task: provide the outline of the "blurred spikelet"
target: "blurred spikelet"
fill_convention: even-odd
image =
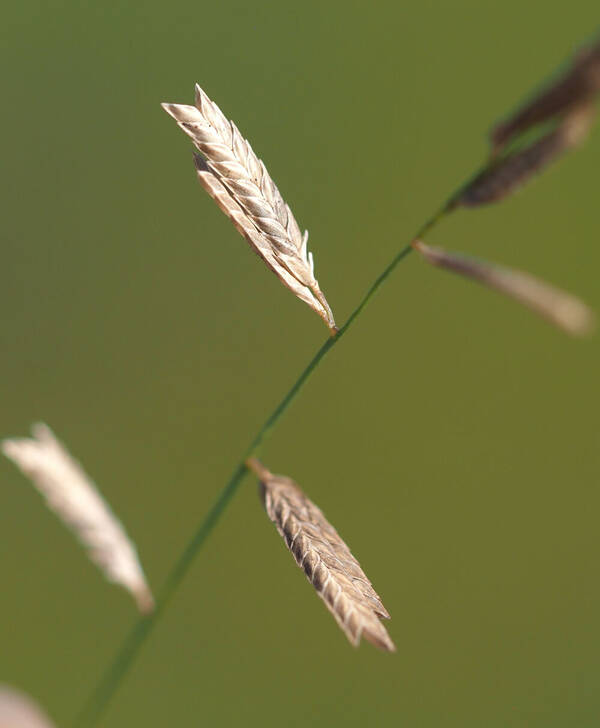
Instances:
[[[490,134],[494,154],[498,154],[513,139],[531,128],[550,119],[567,114],[581,106],[587,106],[600,91],[600,38],[581,49],[576,55],[566,72],[560,75],[516,111],[513,115],[495,125]]]
[[[8,686],[0,685],[0,728],[54,728],[54,725],[29,696]]]
[[[559,126],[528,146],[505,157],[489,166],[466,186],[457,201],[464,206],[473,207],[502,200],[568,150],[578,145],[586,136],[594,120],[595,110],[591,105],[579,107],[570,113]]]
[[[419,240],[415,240],[412,245],[429,263],[477,281],[512,298],[539,314],[558,327],[573,335],[583,335],[589,333],[593,327],[594,319],[593,313],[580,299],[526,273],[471,258],[466,256],[448,252],[440,248],[427,245]]]
[[[581,143],[587,135],[595,117],[594,101],[600,92],[600,40],[596,39],[593,43],[580,50],[566,71],[555,79],[507,118],[495,125],[490,134],[492,157],[487,167],[461,190],[449,205],[472,207],[502,200],[566,152]]]
[[[195,106],[164,103],[163,108],[177,121],[178,125],[192,140],[202,156],[196,155],[195,160],[198,177],[202,185],[255,251],[284,284],[321,316],[333,334],[338,331],[331,311],[314,275],[313,256],[307,251],[308,233],[301,234],[299,227],[289,207],[284,201],[261,160],[257,158],[248,141],[244,139],[234,123],[226,118],[214,102],[196,85]]]
[[[51,430],[44,424],[37,424],[32,427],[33,439],[7,439],[2,442],[2,452],[14,462],[44,496],[48,505],[75,534],[84,546],[88,549],[90,558],[98,565],[108,580],[120,584],[134,596],[140,611],[147,612],[153,610],[154,602],[139,561],[135,547],[128,537],[122,525],[117,519],[81,467],[54,436]]]
[[[347,546],[316,505],[308,499],[294,481],[286,477],[272,474],[254,458],[247,460],[247,464],[257,475],[261,483],[261,495],[267,513],[299,565],[352,644],[357,646],[362,636],[374,645],[386,651],[395,651],[395,647],[379,618],[390,618],[377,594]]]

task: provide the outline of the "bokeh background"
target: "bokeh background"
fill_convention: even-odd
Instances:
[[[187,0],[90,3],[28,0],[3,6],[0,51],[2,86],[2,264],[0,268],[0,435],[26,435],[32,422],[44,419],[84,464],[133,535],[152,585],[157,589],[260,425],[328,334],[320,321],[269,273],[196,182],[188,141],[158,105],[162,101],[190,103],[197,80],[249,138],[310,236],[318,277],[340,324],[393,254],[485,156],[487,129],[597,29],[596,1],[474,2],[202,2]],[[185,725],[236,726],[597,726],[600,718],[599,373],[600,337],[573,341],[501,297],[430,267],[413,256],[404,261],[355,326],[326,359],[263,450],[267,466],[294,477],[326,512],[359,557],[393,617],[389,627],[399,653],[390,657],[366,645],[353,651],[288,555],[259,503],[254,480],[247,480],[213,534],[101,722],[109,727]],[[34,694],[61,726],[70,724],[136,617],[129,596],[104,580],[18,471],[5,459],[0,464],[0,546],[2,569],[0,679]],[[532,271],[580,295],[600,312],[599,132],[587,144],[502,205],[455,214],[428,241]]]

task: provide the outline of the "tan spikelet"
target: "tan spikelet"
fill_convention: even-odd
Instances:
[[[590,103],[600,92],[600,39],[581,49],[571,63],[568,69],[522,106],[510,117],[495,125],[490,134],[494,154],[498,154],[511,141],[532,127],[562,115],[566,115],[578,107]]]
[[[308,232],[302,233],[289,207],[284,201],[261,160],[257,158],[248,141],[244,139],[234,123],[226,118],[215,103],[211,101],[200,87],[196,86],[195,106],[165,103],[161,105],[177,122],[179,127],[191,138],[202,156],[195,156],[197,173],[201,183],[220,208],[231,220],[250,245],[287,287],[319,314],[334,335],[337,331],[331,310],[314,276],[313,257],[307,250]]]
[[[267,513],[299,565],[352,644],[356,646],[362,637],[376,646],[387,651],[395,651],[395,647],[379,618],[390,618],[379,597],[347,546],[316,505],[309,500],[295,482],[284,476],[272,474],[254,458],[247,460],[247,464],[257,475],[261,483],[261,496]]]
[[[26,694],[9,687],[0,684],[0,728],[54,728],[54,723],[48,718],[34,701]]]
[[[417,239],[412,245],[428,262],[434,265],[470,278],[506,295],[526,306],[566,332],[575,335],[583,335],[589,333],[593,327],[594,321],[593,313],[580,299],[526,273],[471,258],[466,256],[448,252],[440,248],[427,245]]]
[[[579,144],[586,136],[596,114],[591,104],[577,108],[566,117],[559,126],[525,148],[507,156],[488,167],[463,189],[456,202],[464,206],[473,207],[502,200],[568,150]]]
[[[44,496],[48,505],[75,534],[88,551],[91,559],[97,564],[108,580],[120,584],[133,595],[140,611],[147,612],[153,610],[154,602],[134,547],[124,529],[87,475],[45,424],[37,424],[32,427],[33,438],[7,439],[2,442],[2,452],[14,462]]]

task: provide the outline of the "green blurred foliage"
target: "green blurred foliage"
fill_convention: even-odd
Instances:
[[[271,276],[195,181],[189,142],[158,106],[161,101],[189,103],[197,80],[251,141],[310,236],[319,279],[340,324],[393,254],[484,157],[487,129],[596,30],[598,7],[593,0],[486,3],[230,2],[23,1],[2,8],[0,63],[3,101],[1,324],[1,436],[25,434],[36,419],[47,421],[85,465],[135,538],[151,583],[158,587],[258,427],[327,335],[321,321]],[[600,716],[598,529],[600,444],[598,380],[600,337],[574,342],[500,297],[408,257],[347,336],[333,350],[275,432],[263,455],[268,467],[296,478],[345,536],[394,616],[389,629],[399,649],[394,657],[365,646],[353,651],[288,556],[248,480],[202,552],[102,722],[108,727],[181,725],[490,727],[595,726]],[[128,596],[105,582],[15,468],[1,462],[0,519],[3,574],[0,678],[32,693],[63,726],[73,718],[135,618]],[[429,241],[530,271],[579,294],[599,312],[598,134],[588,144],[500,206],[459,212],[432,234]]]

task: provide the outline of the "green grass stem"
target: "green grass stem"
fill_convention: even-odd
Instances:
[[[91,728],[96,725],[106,710],[112,698],[139,654],[141,648],[160,618],[204,543],[235,494],[248,471],[245,462],[247,458],[257,455],[278,422],[325,356],[339,341],[360,315],[375,294],[401,261],[414,249],[409,244],[400,250],[369,288],[357,306],[335,336],[328,338],[315,354],[293,385],[267,419],[238,463],[230,479],[220,492],[198,528],[173,566],[162,588],[157,596],[155,611],[138,619],[125,639],[73,724],[74,728]],[[454,209],[447,204],[420,228],[415,237],[421,238]]]

